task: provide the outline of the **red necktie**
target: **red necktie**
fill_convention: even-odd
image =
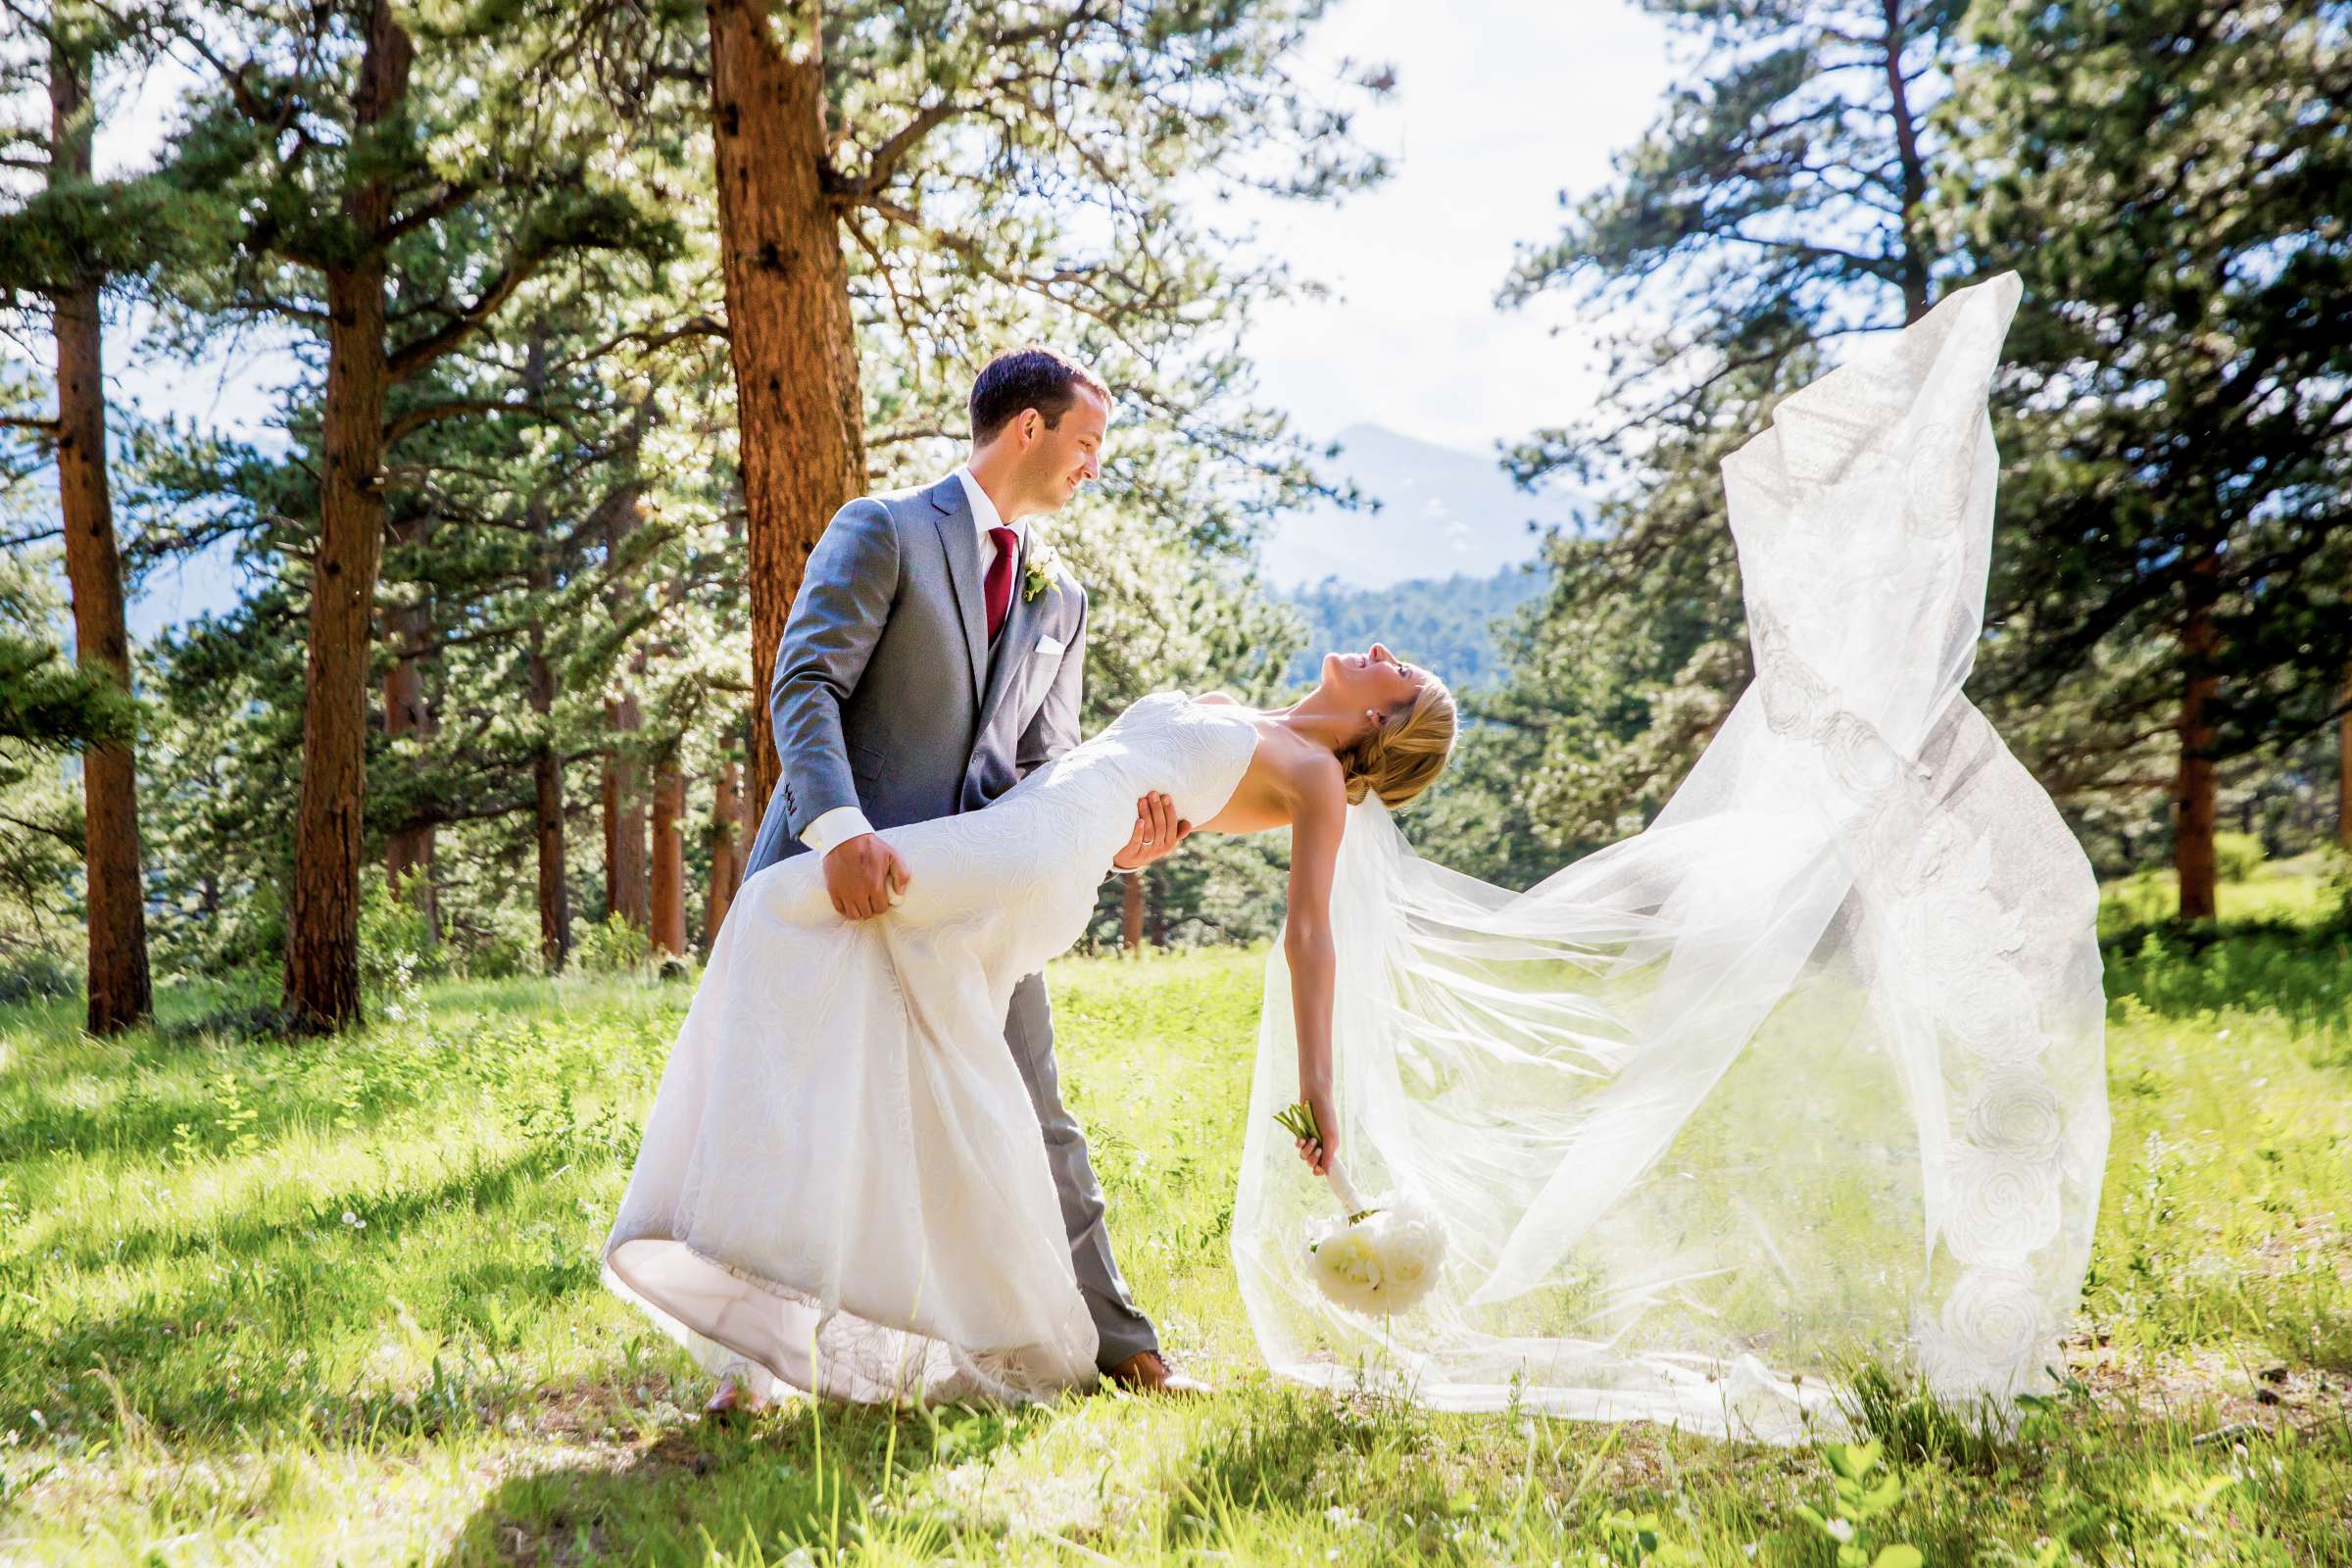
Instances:
[[[988,531],[997,548],[997,553],[986,573],[984,583],[984,602],[986,609],[988,638],[993,644],[1006,615],[1010,600],[1018,538],[1013,529],[998,526]]]

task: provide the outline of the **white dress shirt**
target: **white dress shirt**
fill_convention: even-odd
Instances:
[[[953,472],[962,485],[976,527],[979,546],[979,560],[983,582],[997,556],[996,542],[992,536],[992,529],[1009,526],[1016,535],[1016,549],[1025,546],[1027,529],[1025,517],[1008,524],[1003,521],[999,510],[966,466],[960,466]]]
[[[966,465],[959,465],[952,475],[961,483],[977,532],[982,584],[999,552],[991,530],[1009,526],[1016,534],[1016,551],[1026,541],[1026,518],[1004,523],[997,507]],[[874,831],[858,805],[840,806],[818,815],[800,836],[803,843],[821,857],[843,841]]]

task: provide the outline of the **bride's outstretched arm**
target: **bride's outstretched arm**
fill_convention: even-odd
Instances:
[[[1345,788],[1335,761],[1328,768],[1318,765],[1294,782],[1293,839],[1284,942],[1285,957],[1291,974],[1300,1100],[1311,1108],[1323,1139],[1299,1141],[1300,1154],[1318,1174],[1326,1173],[1338,1152],[1341,1132],[1334,1096],[1332,1023],[1336,966],[1330,915],[1331,892],[1346,813]]]

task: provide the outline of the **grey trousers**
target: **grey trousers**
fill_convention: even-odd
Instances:
[[[1061,1099],[1054,1054],[1051,1006],[1042,973],[1021,979],[1011,996],[1005,1037],[1038,1116],[1069,1241],[1077,1282],[1099,1333],[1098,1364],[1104,1372],[1140,1351],[1159,1348],[1153,1325],[1136,1305],[1113,1257],[1105,1224],[1103,1196],[1091,1165],[1085,1135]]]

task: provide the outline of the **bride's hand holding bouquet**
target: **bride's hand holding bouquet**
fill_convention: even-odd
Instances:
[[[1384,1316],[1407,1309],[1424,1298],[1438,1280],[1446,1249],[1445,1232],[1421,1203],[1385,1196],[1369,1205],[1357,1195],[1337,1155],[1338,1137],[1327,1079],[1305,1083],[1300,1102],[1276,1114],[1276,1120],[1296,1137],[1302,1159],[1330,1181],[1341,1214],[1335,1219],[1309,1223],[1305,1244],[1308,1266],[1320,1289],[1332,1299],[1362,1312]]]
[[[1318,1075],[1301,1074],[1298,1103],[1277,1117],[1293,1134],[1300,1156],[1317,1175],[1329,1175],[1339,1152],[1339,1124],[1328,1070]]]

